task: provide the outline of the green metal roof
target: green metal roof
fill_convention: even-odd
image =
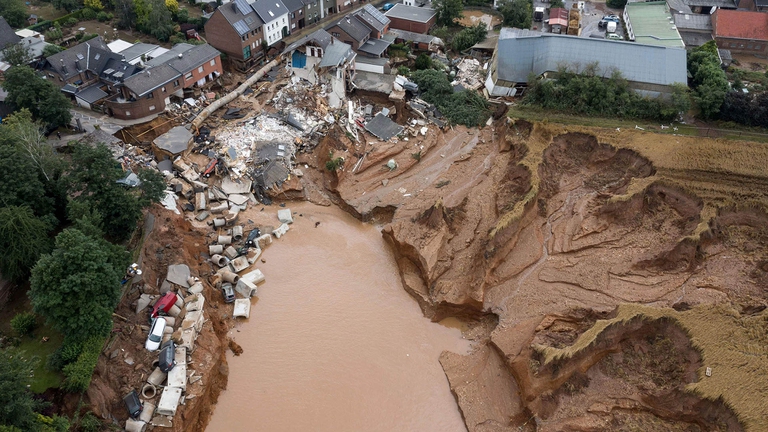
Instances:
[[[658,1],[654,2],[633,2],[627,3],[625,10],[625,20],[628,20],[627,24],[632,30],[635,42],[651,45],[670,47],[684,47],[684,43],[676,27],[671,13],[665,1]]]

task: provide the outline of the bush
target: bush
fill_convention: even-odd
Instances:
[[[99,22],[105,22],[109,20],[110,20],[109,13],[102,11],[97,14],[97,17],[96,17]]]
[[[67,391],[73,393],[82,393],[86,391],[89,386],[99,356],[104,343],[104,339],[100,337],[90,337],[83,345],[82,351],[75,362],[65,366],[63,370],[65,377],[62,387]]]
[[[36,318],[34,314],[29,312],[21,312],[13,317],[10,323],[12,328],[17,334],[19,337],[23,336],[30,335],[36,326]]]
[[[90,8],[83,8],[81,12],[81,16],[83,20],[92,20],[96,19],[97,15],[96,11]]]
[[[399,75],[408,76],[410,75],[410,70],[408,67],[404,66],[398,66],[397,70]]]
[[[49,356],[47,364],[48,368],[52,370],[61,371],[67,365],[72,363],[77,360],[83,349],[83,343],[75,342],[69,339],[65,339],[64,343],[52,354]]]
[[[423,53],[417,57],[414,67],[417,70],[421,70],[428,69],[432,68],[433,64],[432,65],[432,60],[427,54]]]
[[[101,428],[101,423],[97,417],[91,412],[88,412],[81,418],[79,428],[79,432],[98,432]]]
[[[477,25],[463,29],[453,38],[451,45],[455,51],[463,51],[484,40],[487,35],[487,27],[482,23],[477,24]]]
[[[326,168],[328,171],[335,172],[339,169],[344,166],[344,161],[343,157],[334,158],[333,152],[329,152],[329,159],[326,163]]]
[[[490,114],[487,102],[478,92],[466,90],[454,93],[447,76],[444,72],[431,69],[414,71],[411,77],[419,87],[422,99],[435,105],[440,111],[451,123],[464,125],[472,127],[480,125],[486,121]]]
[[[79,20],[78,19],[74,17],[71,17],[64,20],[63,19],[62,25],[65,27],[73,27],[78,24]]]

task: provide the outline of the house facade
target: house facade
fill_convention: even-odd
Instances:
[[[768,14],[761,12],[719,9],[712,14],[712,22],[713,36],[719,48],[728,50],[732,53],[754,54],[760,56],[768,56]]]
[[[436,22],[436,10],[426,7],[411,6],[403,4],[397,4],[384,14],[391,22],[390,26],[395,29],[399,29],[416,33],[426,34]]]
[[[290,31],[293,32],[303,28],[306,26],[305,9],[305,5],[303,0],[283,0],[283,3],[286,7],[289,13]]]
[[[325,0],[303,0],[304,6],[305,4],[304,13],[306,26],[313,25],[319,21],[327,15],[326,5],[329,3]]]
[[[255,66],[263,63],[265,54],[263,49],[264,33],[263,29],[264,23],[246,0],[235,0],[234,2],[225,4],[217,8],[205,25],[206,38],[208,43],[220,51],[226,53],[231,64],[239,71],[246,71]]]
[[[289,12],[287,7],[283,4],[281,0],[258,0],[250,4],[264,24],[262,25],[264,38],[268,46],[274,45],[290,34]]]

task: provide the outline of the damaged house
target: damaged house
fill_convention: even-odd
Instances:
[[[389,30],[390,20],[374,7],[366,4],[363,8],[340,19],[326,29],[333,37],[351,46],[353,50],[359,55],[356,60],[356,69],[379,73],[386,73],[389,69],[389,64],[385,54],[388,48],[392,42],[383,38]]]
[[[355,60],[357,56],[349,44],[339,41],[324,30],[320,29],[300,39],[287,47],[284,53],[287,59],[287,68],[295,75],[313,84],[323,84],[327,85],[328,102],[331,107],[341,108],[341,100],[345,99],[347,82],[351,82],[355,75]]]
[[[112,52],[101,37],[98,37],[47,58],[43,66],[43,71],[48,79],[57,84],[63,92],[69,95],[82,107],[105,112],[119,119],[138,119],[158,114],[165,110],[171,96],[184,97],[184,91],[206,86],[223,73],[219,51],[208,45],[179,44],[145,63],[144,69],[138,64],[130,64],[123,55]]]

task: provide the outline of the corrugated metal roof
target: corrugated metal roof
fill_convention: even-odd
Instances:
[[[399,3],[384,14],[390,18],[397,18],[415,22],[424,23],[428,22],[433,17],[437,14],[434,9],[423,7],[410,6]]]
[[[359,46],[358,49],[359,52],[363,52],[377,57],[381,56],[386,49],[390,46],[391,42],[385,40],[379,39],[370,39]]]
[[[708,14],[675,14],[674,17],[675,24],[680,32],[683,29],[708,31],[711,32],[712,26],[711,16]]]
[[[668,6],[664,0],[659,2],[632,2],[627,4],[625,8],[625,13],[633,31],[635,41],[643,44],[677,47],[684,47],[682,40],[676,28]]]
[[[355,54],[352,50],[351,45],[338,41],[334,41],[332,44],[328,45],[321,61],[317,66],[321,68],[326,67],[337,67],[345,61],[355,56]]]
[[[687,82],[686,53],[684,49],[641,44],[637,43],[571,36],[504,28],[501,31],[496,55],[498,60],[497,73],[499,79],[511,82],[526,82],[529,74],[533,73],[537,75],[558,70],[561,65],[567,66],[584,65],[597,62],[601,71],[607,73],[615,69],[622,73],[623,77],[630,81],[663,85]]]

